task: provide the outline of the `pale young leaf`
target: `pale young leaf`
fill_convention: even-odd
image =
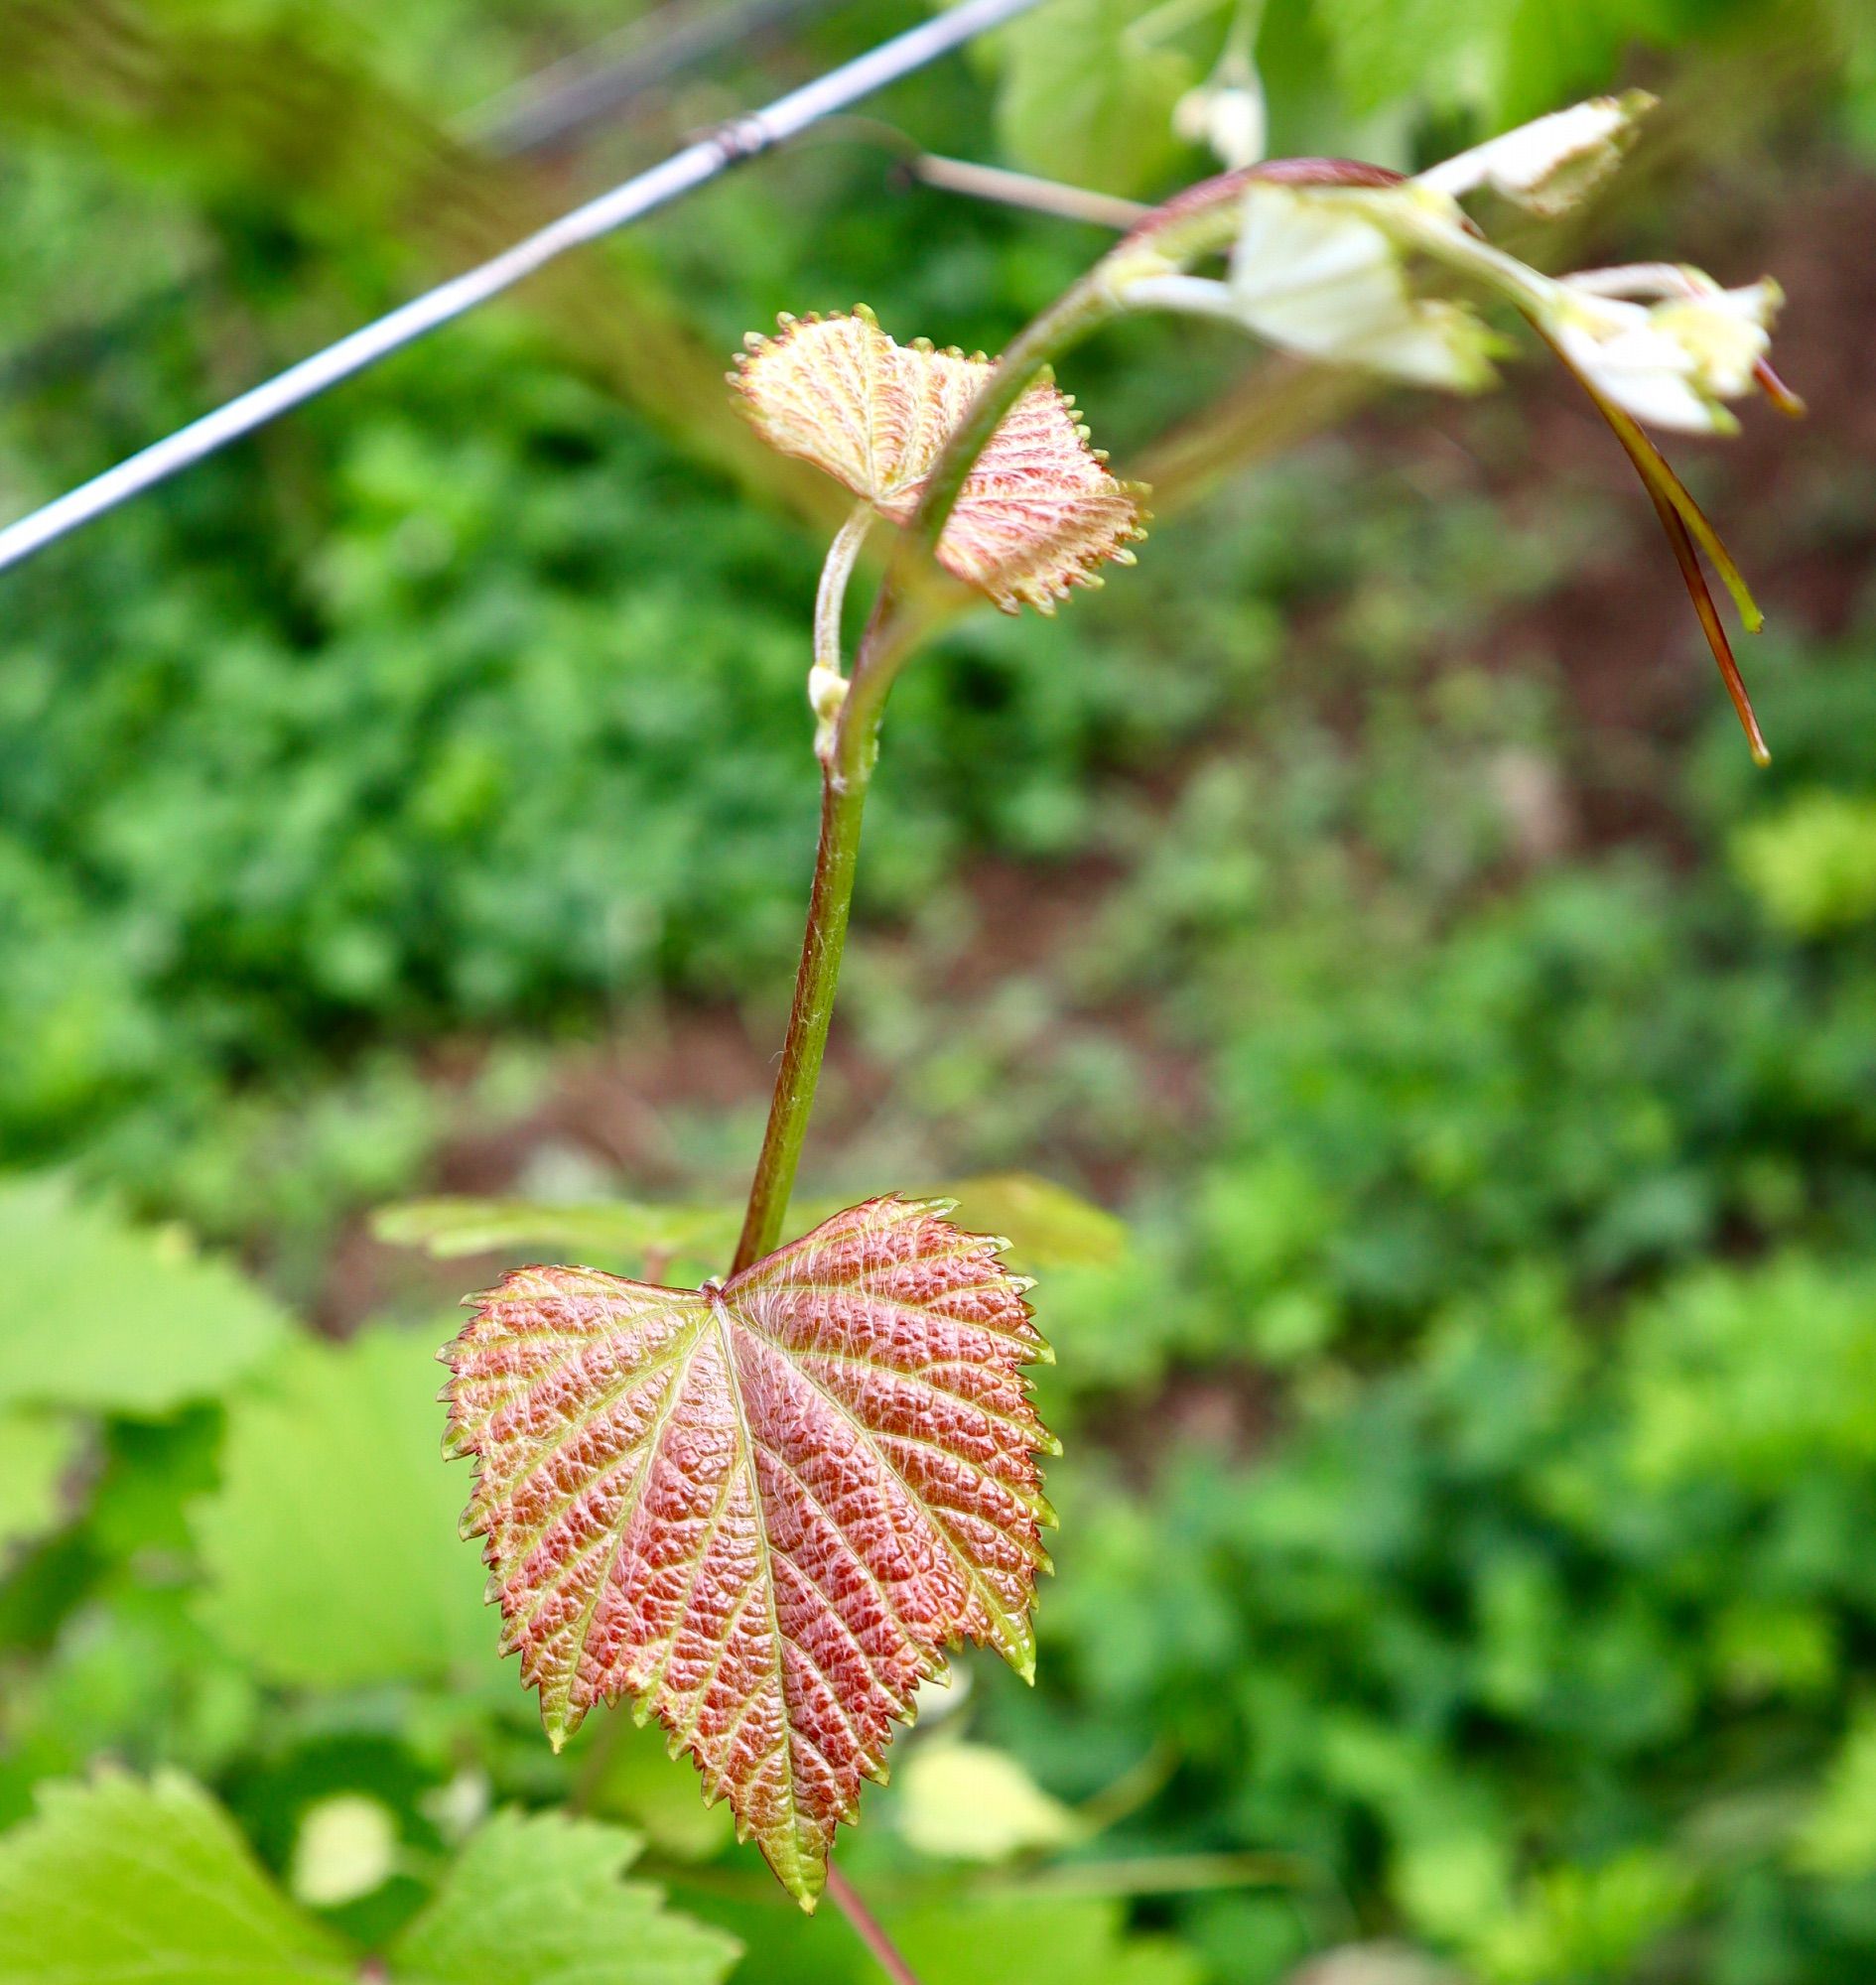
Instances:
[[[0,1310],[0,1400],[151,1415],[165,1414],[189,1400],[212,1395],[260,1361],[286,1333],[287,1319],[276,1304],[232,1266],[198,1253],[181,1230],[136,1227],[103,1207],[79,1204],[58,1178],[26,1178],[0,1185],[0,1251],[6,1258],[6,1295]]]
[[[935,349],[923,338],[903,347],[880,330],[871,312],[858,306],[853,314],[782,320],[778,336],[749,335],[731,380],[745,397],[758,434],[780,453],[812,462],[896,524],[911,520],[940,452],[994,366],[985,355]],[[1031,385],[1007,415],[968,475],[936,549],[948,572],[1012,613],[1025,602],[1047,612],[1076,586],[1098,585],[1097,569],[1106,562],[1131,563],[1130,543],[1143,536],[1139,489],[1116,480],[1076,420],[1072,402],[1047,380]]]
[[[814,1907],[837,1820],[854,1817],[863,1781],[881,1777],[893,1720],[909,1718],[918,1681],[941,1670],[945,1646],[967,1639],[993,1646],[1026,1677],[1034,1668],[1030,1610],[1049,1512],[1034,1457],[1054,1447],[1031,1407],[1022,1368],[1048,1355],[995,1243],[951,1227],[938,1204],[884,1197],[850,1208],[722,1284],[674,1290],[572,1267],[518,1269],[480,1299],[474,1319],[445,1352],[453,1444],[478,1464],[466,1528],[483,1535],[505,1651],[517,1651],[556,1745],[598,1704],[626,1696],[697,1761],[708,1800],[723,1796],[792,1895]]]
[[[921,1853],[940,1858],[996,1863],[1022,1853],[1065,1846],[1083,1831],[1075,1813],[1040,1787],[1016,1758],[991,1747],[954,1739],[924,1742],[914,1750],[895,1786],[900,1833]]]

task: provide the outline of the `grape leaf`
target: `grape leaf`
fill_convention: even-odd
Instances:
[[[1128,1934],[1126,1905],[1120,1898],[963,1898],[890,1913],[887,1925],[924,1985],[1199,1985],[1207,1970],[1196,1954],[1164,1936]]]
[[[375,1236],[388,1244],[419,1247],[437,1259],[537,1245],[571,1253],[641,1258],[648,1254],[707,1256],[733,1249],[741,1222],[741,1207],[620,1201],[578,1204],[541,1203],[507,1199],[434,1198],[387,1207],[372,1221]]]
[[[1445,0],[1315,0],[1315,11],[1333,55],[1337,74],[1352,109],[1364,114],[1412,90],[1445,105],[1477,90],[1499,42],[1505,20],[1517,0],[1487,0],[1483,5],[1458,7]]]
[[[1195,62],[1179,48],[1145,38],[1139,32],[1143,16],[1157,9],[1158,0],[1055,0],[1055,4],[1017,21],[997,38],[1005,61],[997,111],[999,132],[1014,163],[1047,177],[1120,195],[1159,194],[1185,150],[1173,129],[1173,111],[1181,96],[1201,79]]]
[[[435,1258],[533,1249],[636,1262],[655,1253],[708,1260],[731,1253],[742,1221],[743,1205],[654,1204],[627,1201],[570,1204],[463,1197],[413,1201],[383,1209],[372,1224],[378,1238],[394,1245],[419,1247]],[[918,1197],[953,1199],[969,1226],[1006,1238],[1011,1256],[1028,1267],[1113,1263],[1127,1252],[1127,1228],[1116,1216],[1051,1180],[1023,1171],[980,1175],[931,1187]],[[848,1202],[816,1199],[795,1202],[806,1225],[830,1217]]]
[[[6,1261],[6,1301],[0,1323],[0,1402],[46,1403],[159,1416],[188,1401],[212,1395],[262,1359],[287,1330],[286,1317],[267,1296],[230,1266],[196,1255],[176,1230],[139,1230],[100,1209],[76,1205],[60,1181],[36,1177],[0,1187],[0,1257]]]
[[[147,1784],[125,1776],[107,1775],[87,1785],[54,1784],[40,1787],[38,1815],[0,1837],[0,1978],[16,1985],[198,1985],[209,1977],[228,1985],[342,1985],[356,1976],[338,1943],[303,1917],[268,1883],[225,1814],[193,1782],[166,1772]]]
[[[642,1884],[621,1884],[616,1877],[638,1851],[637,1837],[616,1827],[551,1814],[529,1816],[510,1811],[495,1814],[470,1840],[429,1907],[410,1924],[393,1947],[393,1979],[404,1985],[715,1985],[736,1961],[741,1948],[733,1937],[663,1909],[660,1891]]]
[[[871,311],[859,305],[851,315],[782,319],[778,336],[749,335],[731,380],[745,397],[758,434],[780,453],[810,461],[897,524],[910,521],[941,449],[993,368],[985,355],[935,349],[923,338],[903,347],[880,330]],[[1047,613],[1077,585],[1099,585],[1096,569],[1105,562],[1132,563],[1129,543],[1143,536],[1138,490],[1111,475],[1074,417],[1073,403],[1046,379],[1031,386],[1009,411],[967,477],[936,549],[940,564],[1009,613],[1028,603]]]
[[[53,1526],[60,1515],[60,1486],[75,1455],[80,1429],[72,1422],[33,1413],[0,1410],[0,1565],[4,1564],[9,1548]]]
[[[1125,1256],[1128,1246],[1127,1225],[1112,1213],[1051,1180],[1032,1173],[1013,1171],[977,1175],[948,1184],[936,1195],[954,1199],[972,1227],[1004,1236],[1013,1257],[1026,1266],[1112,1265]]]
[[[437,1467],[428,1334],[373,1329],[341,1347],[302,1338],[255,1387],[230,1401],[220,1490],[193,1513],[207,1581],[196,1607],[202,1624],[267,1681],[325,1687],[406,1677],[445,1679],[482,1659],[486,1633],[472,1569],[448,1542],[457,1504],[452,1483]]]
[[[809,1910],[819,1895],[836,1821],[854,1816],[863,1779],[879,1777],[893,1718],[908,1718],[917,1682],[943,1669],[942,1648],[964,1638],[994,1645],[1025,1677],[1034,1669],[1029,1610],[1049,1512],[1033,1457],[1054,1447],[1030,1405],[1021,1368],[1048,1355],[993,1243],[950,1226],[944,1205],[887,1197],[850,1208],[724,1283],[678,1291],[574,1268],[521,1268],[479,1299],[475,1317],[444,1354],[453,1446],[477,1461],[466,1529],[483,1534],[505,1652],[517,1651],[557,1747],[596,1703],[627,1695],[699,1763],[709,1799],[728,1795],[741,1836],[754,1837],[781,1882]]]
[[[11,1985],[351,1985],[361,1974],[349,1951],[296,1910],[262,1873],[225,1813],[200,1787],[178,1774],[162,1773],[149,1783],[119,1775],[41,1787],[37,1816],[0,1837],[0,1976]],[[616,1879],[639,1850],[636,1835],[593,1822],[502,1812],[480,1829],[445,1878],[436,1897],[370,1972],[400,1985],[717,1985],[738,1954],[732,1937],[665,1911],[658,1891]]]

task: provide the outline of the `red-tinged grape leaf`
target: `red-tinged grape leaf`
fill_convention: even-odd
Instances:
[[[723,1796],[789,1892],[813,1909],[837,1820],[854,1818],[863,1780],[881,1777],[893,1719],[909,1719],[918,1681],[942,1671],[944,1647],[966,1639],[993,1646],[1027,1678],[1034,1665],[1029,1615],[1049,1511],[1034,1457],[1055,1447],[1032,1410],[1022,1368],[1049,1356],[996,1242],[951,1227],[946,1204],[886,1197],[848,1209],[726,1282],[680,1291],[573,1267],[520,1268],[478,1299],[475,1317],[444,1354],[453,1448],[477,1460],[465,1532],[483,1534],[505,1652],[517,1652],[557,1748],[596,1704],[626,1696],[697,1761],[707,1800]]]
[[[941,449],[994,366],[984,355],[935,349],[923,338],[903,347],[880,330],[870,311],[858,305],[853,314],[782,320],[778,336],[749,335],[731,380],[745,397],[758,434],[780,453],[812,462],[896,524],[910,521]],[[1143,536],[1140,488],[1116,480],[1078,423],[1072,401],[1046,380],[1033,384],[1005,417],[967,478],[936,549],[941,565],[1009,613],[1028,603],[1047,613],[1077,585],[1097,585],[1102,563],[1132,563],[1130,544]]]

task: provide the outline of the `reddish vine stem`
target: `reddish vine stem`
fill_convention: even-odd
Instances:
[[[827,1874],[826,1893],[843,1913],[860,1938],[895,1985],[922,1985],[916,1973],[838,1867],[830,1860]]]
[[[1113,312],[1096,276],[1084,280],[1030,326],[1001,362],[939,457],[915,519],[878,590],[830,737],[816,741],[824,775],[821,826],[803,946],[778,1074],[732,1271],[740,1271],[773,1250],[779,1241],[818,1087],[849,920],[866,797],[876,758],[884,701],[898,670],[932,624],[930,614],[907,605],[907,595],[919,592],[917,563],[930,555],[971,468],[1009,407],[1047,362]],[[915,1973],[850,1883],[830,1861],[825,1890],[894,1985],[921,1985]],[[840,601],[860,539],[851,524],[833,548],[817,610],[817,664],[837,663]]]

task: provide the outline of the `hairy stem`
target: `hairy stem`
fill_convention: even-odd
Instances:
[[[849,922],[867,793],[871,785],[885,695],[898,669],[930,621],[902,618],[893,609],[893,589],[883,584],[824,746],[816,740],[823,771],[821,825],[803,946],[775,1089],[732,1271],[737,1273],[774,1249],[781,1234],[818,1087]],[[842,546],[856,526],[852,520],[829,553],[828,570],[845,563],[835,585],[843,589],[859,545]],[[825,585],[817,609],[817,632],[839,625],[840,604]],[[817,670],[825,665],[825,653],[817,647]]]
[[[917,1975],[837,1866],[829,1862],[826,1893],[842,1911],[858,1935],[895,1985],[920,1985]]]
[[[738,1272],[773,1250],[779,1240],[812,1110],[824,1054],[849,920],[870,767],[860,777],[841,777],[838,734],[824,774],[820,835],[802,953],[776,1086],[732,1272]]]
[[[781,1234],[818,1088],[850,916],[865,804],[872,773],[884,702],[892,682],[931,619],[900,608],[912,573],[935,545],[966,477],[1010,407],[1051,358],[1112,314],[1114,306],[1097,278],[1099,268],[1030,324],[1001,361],[939,456],[911,528],[902,535],[844,691],[834,689],[841,601],[864,532],[857,512],[831,547],[817,602],[815,680],[832,694],[816,748],[824,766],[821,826],[803,947],[775,1089],[732,1271],[738,1272],[774,1249]]]
[[[848,926],[866,795],[871,777],[884,702],[897,671],[935,621],[927,580],[936,546],[972,468],[1014,403],[1050,363],[1120,312],[1124,281],[1219,249],[1229,237],[1227,220],[1242,186],[1259,177],[1306,185],[1395,183],[1399,174],[1339,161],[1293,160],[1255,167],[1208,182],[1160,212],[1155,222],[1128,237],[1021,331],[1003,356],[937,457],[911,523],[899,536],[849,681],[833,715],[832,735],[816,741],[824,772],[821,830],[802,954],[775,1091],[732,1272],[739,1271],[775,1248],[781,1234],[818,1085]],[[860,546],[857,514],[831,549],[817,607],[817,677],[827,679],[845,587]]]

